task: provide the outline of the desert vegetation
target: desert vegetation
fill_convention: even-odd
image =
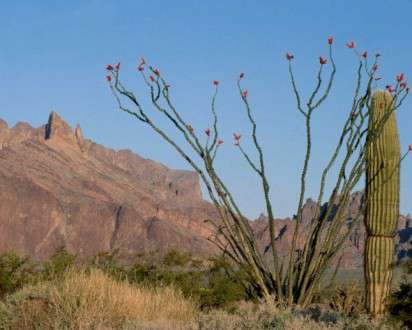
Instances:
[[[227,274],[227,268],[231,266],[223,259],[212,259],[202,262],[185,253],[173,250],[162,256],[154,254],[138,257],[132,266],[120,266],[115,255],[103,252],[85,263],[61,248],[48,262],[36,263],[30,260],[21,258],[12,253],[4,254],[0,257],[2,298],[0,304],[0,328],[5,329],[284,329],[396,329],[411,325],[411,301],[410,263],[405,265],[405,272],[396,289],[391,293],[390,314],[381,320],[370,320],[365,311],[363,287],[352,284],[337,283],[326,291],[316,293],[314,303],[305,308],[263,303]]]

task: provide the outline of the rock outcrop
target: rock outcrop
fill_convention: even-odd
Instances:
[[[73,130],[56,112],[52,112],[46,125],[36,129],[25,123],[19,123],[11,128],[2,120],[0,126],[0,252],[13,250],[19,254],[44,259],[51,255],[57,247],[66,246],[69,251],[87,257],[102,251],[118,249],[123,257],[131,256],[139,252],[177,248],[201,255],[209,254],[214,249],[206,239],[210,234],[210,229],[203,221],[214,216],[214,208],[202,199],[199,180],[196,174],[189,171],[171,170],[156,162],[142,158],[128,150],[114,151],[84,138],[79,125]]]

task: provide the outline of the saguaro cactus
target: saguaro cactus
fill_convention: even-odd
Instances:
[[[386,299],[389,293],[392,277],[392,266],[394,258],[394,236],[399,215],[399,179],[400,147],[393,98],[389,92],[377,91],[373,97],[370,112],[368,137],[371,141],[368,147],[366,158],[366,204],[365,223],[368,236],[365,247],[365,262],[366,298],[366,307],[371,314],[376,316],[383,313]]]

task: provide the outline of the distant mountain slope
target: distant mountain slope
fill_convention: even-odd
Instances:
[[[25,123],[19,123],[10,129],[3,120],[0,124],[0,251],[13,250],[20,254],[29,255],[39,258],[46,258],[58,247],[64,245],[71,251],[86,256],[117,248],[125,256],[141,252],[176,247],[198,254],[210,253],[211,245],[205,238],[211,233],[203,220],[214,215],[214,208],[202,199],[198,177],[194,172],[173,170],[153,161],[144,159],[128,150],[115,151],[83,138],[79,125],[74,131],[53,111],[46,125],[36,129]]]

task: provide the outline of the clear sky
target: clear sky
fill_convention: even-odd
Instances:
[[[231,132],[238,131],[244,135],[246,147],[249,127],[235,87],[235,80],[240,71],[246,73],[245,85],[259,125],[258,134],[263,143],[272,189],[272,196],[276,215],[282,217],[292,215],[296,210],[299,174],[302,165],[304,148],[304,122],[294,106],[284,55],[286,51],[294,52],[298,84],[307,94],[313,86],[319,55],[326,55],[326,40],[329,35],[335,36],[335,55],[338,68],[336,84],[330,98],[314,117],[314,155],[310,165],[308,197],[317,194],[320,171],[337,140],[337,133],[347,112],[354,86],[356,59],[344,45],[349,40],[355,40],[360,50],[380,51],[382,55],[382,74],[385,84],[401,71],[412,81],[411,0],[387,1],[322,0],[316,1],[236,0],[177,0],[173,1],[143,0],[78,0],[66,1],[4,0],[2,4],[0,26],[0,117],[12,124],[24,120],[37,127],[46,122],[50,110],[57,110],[72,126],[80,122],[85,136],[115,149],[128,148],[147,158],[157,160],[173,168],[189,168],[175,152],[147,128],[118,111],[105,81],[105,64],[121,60],[126,80],[145,101],[148,95],[135,71],[138,58],[144,55],[172,83],[174,101],[182,113],[198,131],[210,125],[209,107],[213,80],[218,79],[221,83],[217,106],[221,119],[221,135],[226,141],[218,162],[218,168],[238,199],[246,214],[252,217],[257,216],[263,209],[259,183],[232,144]],[[405,213],[412,212],[412,154],[403,164],[401,191],[402,195],[401,210]],[[408,99],[398,116],[402,149],[412,142],[412,100]]]

